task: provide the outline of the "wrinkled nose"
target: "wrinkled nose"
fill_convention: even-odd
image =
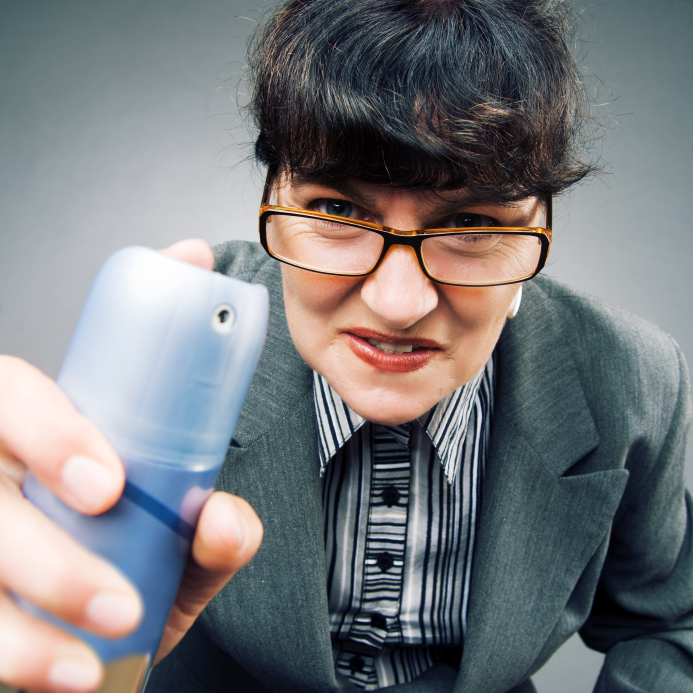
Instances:
[[[373,313],[377,315],[383,324],[393,329],[402,330],[411,327],[435,309],[438,303],[438,294],[435,284],[423,274],[413,247],[393,246],[388,251],[377,271],[366,278],[361,290],[361,297]]]

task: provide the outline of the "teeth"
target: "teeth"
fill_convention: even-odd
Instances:
[[[413,349],[413,345],[401,344],[393,344],[379,341],[375,339],[368,339],[368,342],[373,346],[386,353],[395,354],[410,353]]]

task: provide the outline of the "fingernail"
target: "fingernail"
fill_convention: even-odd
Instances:
[[[96,662],[90,662],[70,660],[57,661],[50,669],[48,675],[48,682],[52,685],[64,689],[68,689],[76,691],[92,691],[98,686],[101,678],[100,668]]]
[[[102,633],[118,635],[128,632],[136,626],[142,615],[142,609],[141,602],[135,598],[113,593],[101,593],[92,598],[86,608],[85,614],[90,623]]]
[[[103,464],[83,455],[73,455],[64,463],[62,471],[62,481],[65,486],[79,506],[77,509],[85,511],[95,511],[102,507],[105,500],[112,495],[116,480],[114,473]]]

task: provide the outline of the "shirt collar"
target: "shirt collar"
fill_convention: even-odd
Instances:
[[[493,355],[481,371],[471,380],[442,399],[431,409],[417,419],[433,443],[449,483],[453,483],[459,466],[470,417],[475,401],[479,399],[483,417],[490,416],[492,412],[493,374]],[[349,407],[322,376],[314,371],[314,398],[318,428],[320,463],[320,474],[322,477],[330,460],[337,452],[366,421]],[[395,438],[403,444],[408,445],[408,432],[405,427],[387,427]],[[482,388],[487,396],[477,397]]]

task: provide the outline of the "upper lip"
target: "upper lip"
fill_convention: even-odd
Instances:
[[[373,339],[378,341],[397,345],[401,344],[410,345],[416,348],[423,348],[442,349],[442,346],[437,342],[430,339],[411,337],[403,337],[390,335],[366,328],[353,328],[344,331],[366,340]]]

